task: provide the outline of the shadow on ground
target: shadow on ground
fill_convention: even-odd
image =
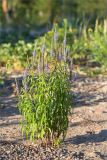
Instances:
[[[15,115],[18,115],[19,113],[18,109],[16,103],[17,105],[17,98],[15,97],[2,97],[1,99],[0,97],[1,102],[0,100],[0,118],[7,117]]]
[[[19,112],[17,106],[18,100],[16,94],[16,90],[15,92],[16,87],[15,84],[16,86],[15,78],[8,78],[10,79],[6,79],[5,78],[4,83],[1,87],[0,85],[0,96],[1,94],[0,99],[0,118],[12,116],[17,115],[19,115]],[[19,87],[21,86],[22,82],[22,77],[18,77],[17,80]]]
[[[101,102],[107,102],[107,78],[103,79],[99,81],[95,78],[91,79],[91,80],[86,77],[82,78],[81,77],[75,81],[72,88],[73,94],[73,99],[74,103],[73,101],[75,107],[90,106],[98,105]]]
[[[86,144],[91,143],[97,143],[107,141],[107,130],[103,130],[97,134],[92,134],[78,135],[72,138],[69,138],[65,140],[65,144],[67,144],[71,143],[77,145],[84,143]]]

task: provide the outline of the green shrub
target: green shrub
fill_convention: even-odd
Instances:
[[[68,57],[66,50],[66,28],[65,30],[63,43],[60,44],[58,40],[57,26],[55,24],[53,31],[53,35],[52,40],[53,42],[52,47],[53,55],[46,47],[46,39],[43,37],[41,40],[42,44],[42,47],[38,49],[38,45],[36,45],[36,47],[33,53],[33,56],[26,71],[25,72],[23,82],[23,87],[19,96],[19,102],[18,106],[20,110],[20,111],[24,117],[24,121],[22,124],[22,132],[25,133],[26,137],[30,137],[31,140],[38,139],[42,139],[40,140],[45,141],[48,143],[54,144],[58,144],[61,137],[65,138],[66,133],[68,126],[68,115],[71,109],[71,104],[70,83],[69,75],[70,67],[70,63],[68,66],[67,62],[66,64]],[[49,59],[47,55],[49,55],[50,59]]]
[[[38,74],[36,78],[35,75],[28,75],[26,79],[24,81],[24,87],[21,92],[20,98],[19,105],[18,105],[21,112],[24,116],[24,120],[25,120],[23,123],[22,128],[23,134],[24,132],[28,138],[29,135],[31,140],[34,140],[34,138],[39,138],[43,140],[47,140],[47,141],[55,144],[55,143],[59,142],[59,138],[62,134],[63,138],[65,137],[68,125],[68,115],[70,111],[71,107],[71,102],[70,87],[69,82],[67,79],[68,74],[67,76],[63,67],[60,66],[57,68],[49,74],[46,73],[42,74]]]

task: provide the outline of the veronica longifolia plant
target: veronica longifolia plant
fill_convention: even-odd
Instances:
[[[67,78],[64,67],[60,66],[57,66],[56,70],[53,71],[49,74],[46,73],[37,75],[36,79],[35,77],[34,79],[34,75],[29,75],[27,81],[29,85],[29,89],[26,93],[25,88],[22,88],[22,89],[19,100],[19,108],[24,117],[25,120],[22,125],[22,130],[26,135],[28,138],[30,135],[30,139],[33,140],[36,138],[38,139],[39,138],[43,140],[47,140],[48,142],[55,143],[59,141],[60,136],[65,137],[68,125],[68,114],[70,110],[71,99],[69,82]]]
[[[70,86],[68,72],[68,65],[64,63],[63,64],[62,57],[63,54],[59,48],[56,48],[56,52],[59,56],[59,61],[58,63],[56,58],[56,62],[54,66],[50,70],[47,57],[45,61],[46,54],[45,56],[46,49],[44,48],[47,47],[43,44],[40,52],[42,57],[39,57],[37,65],[38,70],[36,76],[34,71],[29,70],[23,81],[23,85],[19,98],[19,104],[18,104],[20,111],[24,117],[24,121],[22,124],[22,130],[25,134],[28,139],[29,136],[31,140],[38,139],[40,139],[48,143],[54,144],[58,144],[60,137],[65,138],[66,133],[68,126],[68,115],[71,109],[71,101]],[[43,62],[41,64],[41,58]],[[27,84],[27,88],[26,90],[26,86]]]

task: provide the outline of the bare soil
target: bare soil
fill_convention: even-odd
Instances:
[[[13,78],[7,79],[4,85],[0,88],[0,92],[2,96],[0,98],[0,160],[6,160],[6,158],[11,160],[22,159],[20,160],[29,159],[42,159],[47,160],[51,159],[80,160],[107,160],[107,77],[91,78],[81,76],[77,78],[73,83],[72,92],[73,90],[74,99],[72,113],[69,117],[69,126],[66,138],[59,148],[48,151],[42,148],[42,151],[39,147],[38,155],[36,151],[36,156],[31,157],[27,153],[25,157],[23,155],[31,149],[28,147],[32,147],[32,152],[35,152],[34,148],[38,146],[35,144],[30,142],[23,137],[21,133],[21,128],[19,124],[20,120],[23,118],[20,114],[17,108],[17,98],[15,94],[16,93],[14,89],[15,83]],[[14,154],[9,157],[8,156],[15,147],[17,151],[16,157]],[[44,152],[44,156],[40,156],[39,152]],[[18,153],[18,147],[22,149]],[[23,154],[20,152],[24,152]],[[13,152],[16,153],[16,151]]]

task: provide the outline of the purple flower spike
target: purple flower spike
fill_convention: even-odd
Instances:
[[[66,56],[68,56],[68,52],[69,52],[67,48],[66,47],[65,52]]]
[[[48,65],[46,63],[44,69],[46,71],[48,71]]]
[[[36,55],[36,50],[34,50],[32,54],[33,55],[33,59]]]
[[[27,77],[28,73],[27,69],[26,69],[23,74],[24,86],[25,91],[28,91],[28,86],[26,80],[27,82]]]
[[[66,46],[66,37],[65,35],[63,42],[64,46]]]
[[[55,30],[54,35],[54,42],[56,43],[58,40],[58,34]]]
[[[78,76],[76,72],[74,74],[74,81],[77,80]]]
[[[42,47],[41,51],[44,55],[45,50],[46,46],[45,48],[45,44],[43,44]]]
[[[54,56],[54,52],[51,48],[50,54],[52,58]]]
[[[27,69],[26,69],[23,74],[23,79],[26,79],[27,77],[27,73],[28,75]]]
[[[73,63],[71,58],[70,61],[70,70],[73,70]]]
[[[28,91],[28,86],[26,81],[24,84],[24,87],[25,91]]]
[[[41,66],[39,62],[38,64],[38,70],[40,73],[41,70]]]
[[[63,58],[62,54],[60,53],[58,57],[58,59],[60,62]]]
[[[44,67],[45,71],[48,71],[49,67],[48,65],[48,61],[46,61],[46,63]]]

